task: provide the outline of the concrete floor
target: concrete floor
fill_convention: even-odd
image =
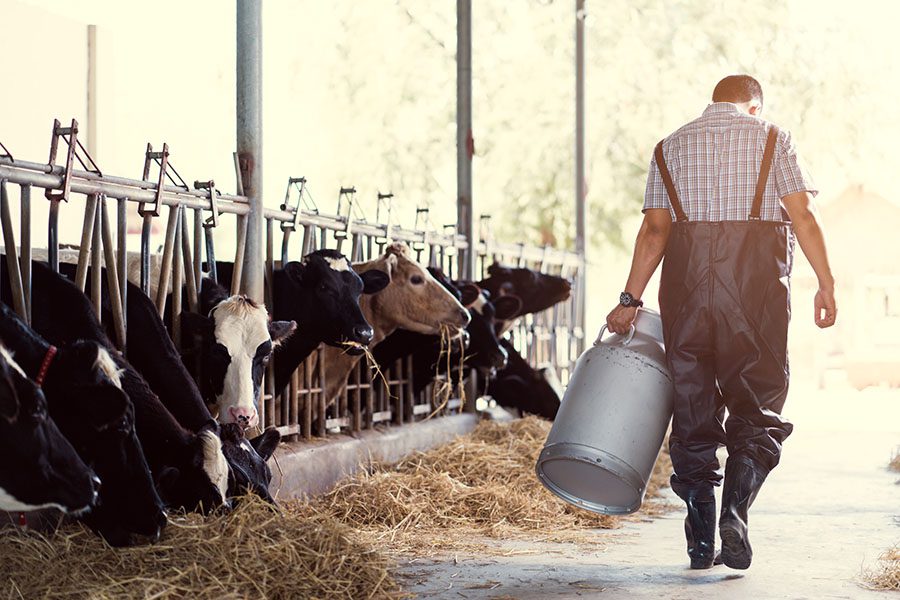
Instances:
[[[870,389],[859,393],[842,386],[825,391],[802,389],[792,392],[786,415],[796,424],[779,468],[771,475],[751,512],[751,538],[754,548],[754,563],[748,571],[735,571],[721,565],[709,571],[689,571],[683,546],[682,511],[649,522],[631,523],[614,532],[597,532],[610,543],[605,547],[584,552],[570,545],[498,542],[503,549],[537,552],[506,557],[452,556],[439,560],[402,561],[401,572],[406,578],[406,589],[422,598],[451,599],[635,598],[698,599],[886,599],[898,597],[895,593],[869,591],[860,585],[862,571],[873,564],[879,553],[900,541],[900,476],[884,469],[893,449],[900,445],[900,390]]]

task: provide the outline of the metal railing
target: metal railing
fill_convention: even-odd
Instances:
[[[156,152],[148,143],[143,181],[103,174],[77,140],[78,126],[74,119],[69,127],[54,124],[50,165],[16,159],[0,144],[0,218],[14,308],[30,324],[32,236],[32,187],[43,188],[49,205],[47,262],[59,271],[59,216],[61,207],[77,195],[85,198],[75,283],[91,297],[99,318],[103,270],[107,279],[116,341],[123,349],[128,341],[126,313],[128,269],[127,234],[127,204],[136,203],[142,222],[140,253],[141,287],[149,296],[155,287],[155,303],[162,316],[170,288],[173,340],[180,346],[179,314],[185,309],[197,311],[203,262],[212,267],[208,275],[215,278],[215,231],[233,217],[235,248],[231,293],[239,293],[244,260],[265,260],[267,305],[271,308],[273,271],[289,260],[296,260],[315,249],[332,248],[343,252],[354,262],[376,259],[388,243],[407,242],[418,262],[441,269],[451,278],[457,277],[466,254],[472,251],[477,273],[484,275],[492,261],[511,266],[525,266],[571,279],[574,289],[570,299],[540,314],[524,316],[510,334],[515,345],[534,366],[554,366],[565,383],[584,342],[576,304],[578,286],[583,285],[582,263],[576,254],[555,249],[497,243],[485,235],[474,249],[449,225],[440,232],[429,226],[427,210],[419,209],[414,229],[404,229],[391,222],[391,194],[378,194],[376,221],[368,222],[356,204],[354,188],[341,188],[336,216],[321,214],[309,197],[305,178],[290,178],[284,203],[277,209],[265,208],[265,257],[246,257],[247,216],[250,208],[245,196],[219,193],[213,181],[195,181],[192,190],[173,168],[168,147]],[[475,407],[473,401],[462,403],[463,391],[454,385],[449,398],[439,402],[431,387],[418,395],[413,392],[411,356],[399,361],[376,380],[363,359],[336,402],[329,406],[324,393],[324,374],[328,367],[320,350],[296,370],[285,390],[274,390],[272,368],[268,372],[260,404],[260,425],[277,427],[283,435],[308,438],[336,430],[357,431],[385,423],[400,424]],[[158,276],[153,281],[150,263],[152,228],[163,207],[168,208]],[[20,188],[20,239],[18,245],[10,212],[9,184]],[[64,166],[54,165],[60,140],[68,145]],[[115,230],[108,205],[115,201]],[[73,168],[76,158],[85,170]]]

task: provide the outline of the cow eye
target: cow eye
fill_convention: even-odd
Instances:
[[[424,278],[420,275],[414,275],[410,278],[410,282],[414,285],[420,285],[424,283]]]

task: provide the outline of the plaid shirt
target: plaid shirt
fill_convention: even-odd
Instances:
[[[754,195],[767,136],[767,121],[742,112],[732,103],[719,102],[710,104],[699,118],[685,125],[666,138],[663,144],[663,152],[683,209],[690,221],[747,220]],[[779,130],[772,166],[762,202],[761,219],[771,221],[788,220],[779,199],[799,191],[817,192],[810,176],[798,159],[796,147],[788,131]],[[650,164],[643,209],[669,208],[675,218],[654,157]]]

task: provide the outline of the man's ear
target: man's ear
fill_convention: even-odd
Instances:
[[[272,456],[280,441],[281,435],[275,428],[271,427],[249,442],[265,462]]]
[[[268,326],[268,330],[274,346],[277,346],[286,339],[296,330],[297,326],[296,321],[271,321]]]
[[[184,333],[189,336],[198,335],[202,338],[208,338],[214,335],[215,324],[212,318],[197,313],[189,312],[182,312],[180,316],[181,320],[181,326]]]
[[[374,294],[384,289],[390,282],[390,276],[383,271],[376,269],[371,269],[360,274],[364,286],[363,291],[364,294]],[[396,263],[396,257],[391,256],[394,260]]]
[[[518,296],[510,294],[502,296],[493,301],[495,312],[495,318],[499,320],[508,320],[517,316],[522,306],[522,301]]]

